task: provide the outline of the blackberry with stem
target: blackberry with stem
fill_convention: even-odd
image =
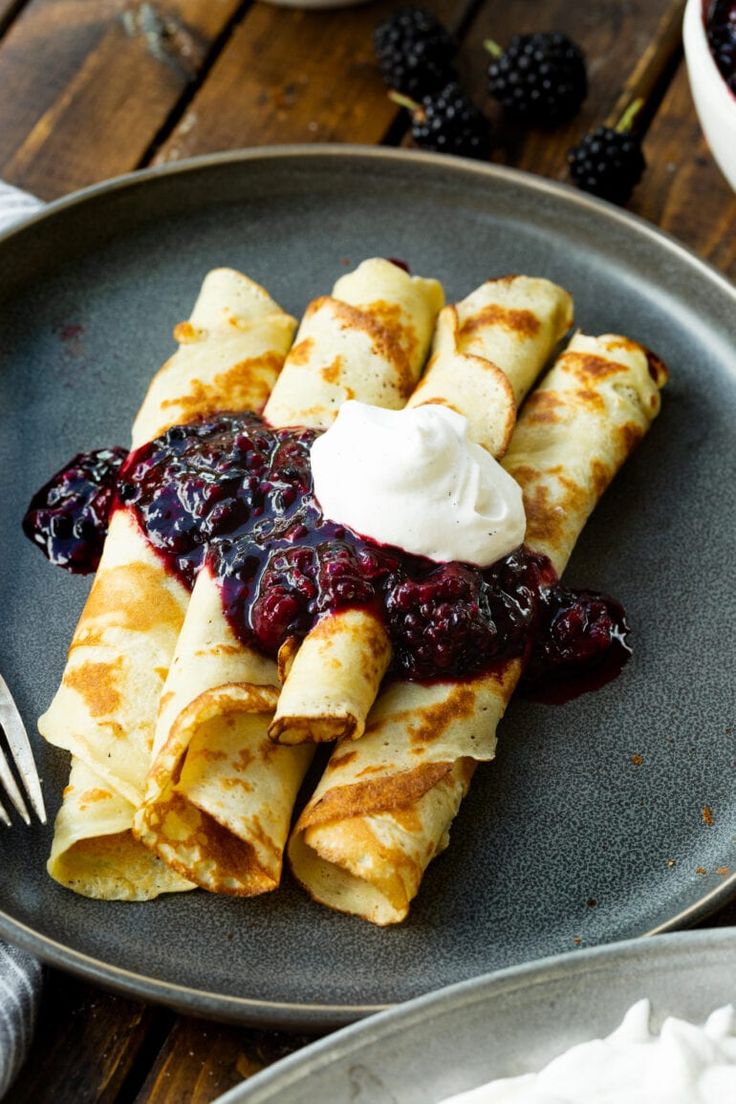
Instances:
[[[599,126],[585,135],[579,144],[568,151],[568,161],[571,178],[579,188],[620,205],[626,203],[642,176],[646,166],[640,139],[631,131],[643,103],[643,99],[636,99],[627,109],[615,127]]]
[[[405,7],[400,9],[389,19],[378,26],[374,32],[374,47],[382,74],[388,87],[403,94],[416,98],[438,90],[456,78],[453,58],[457,48],[454,38],[429,10],[416,7]]]
[[[505,50],[491,40],[485,40],[484,47],[493,57],[488,71],[489,91],[507,111],[522,119],[551,126],[575,116],[586,96],[588,88],[585,58],[582,50],[572,39],[560,32],[539,32],[531,34],[514,35]]]
[[[412,122],[412,136],[416,145],[423,149],[480,159],[486,159],[491,151],[490,122],[468,97],[460,85],[454,81],[449,83],[439,92],[425,96],[420,103],[394,92],[390,93],[390,99],[411,112]]]

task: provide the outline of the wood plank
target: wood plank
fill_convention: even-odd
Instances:
[[[174,1019],[173,1014],[104,992],[56,971],[47,971],[39,1021],[31,1052],[10,1097],[15,1104],[36,1104],[40,1101],[52,1101],[56,1104],[113,1104],[151,1037],[159,1043]]]
[[[242,4],[239,0],[64,0],[30,0],[0,44],[0,101],[3,105],[3,124],[0,130],[0,176],[47,199],[136,167],[183,94],[196,80]]]
[[[242,1029],[181,1018],[168,1038],[150,1073],[135,1099],[135,1104],[209,1104],[218,1096],[272,1063],[311,1041],[305,1036]]]
[[[26,0],[0,0],[0,37],[5,32],[12,21],[26,2]]]
[[[256,2],[235,32],[174,132],[162,145],[154,161],[170,161],[194,154],[242,146],[297,142],[333,141],[379,143],[396,116],[396,107],[388,100],[373,52],[372,30],[396,5],[385,1],[349,11],[309,11],[279,8]],[[471,0],[438,0],[431,6],[454,30],[470,6]]]
[[[736,196],[714,162],[696,117],[687,79],[686,66],[682,64],[648,132],[644,146],[648,167],[643,181],[632,198],[630,208],[674,235],[736,281]]]

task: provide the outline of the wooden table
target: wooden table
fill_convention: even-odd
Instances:
[[[371,30],[396,5],[383,1],[352,9],[312,13],[235,0],[0,0],[0,177],[49,200],[119,173],[216,150],[275,143],[323,141],[398,144],[405,142],[406,119],[388,99],[372,54]],[[736,278],[736,199],[711,159],[695,116],[679,42],[680,0],[534,0],[508,0],[429,0],[462,41],[460,64],[467,86],[495,123],[494,160],[559,179],[566,178],[565,151],[585,129],[616,116],[634,95],[644,95],[648,170],[629,208],[670,232],[731,277]],[[203,1104],[305,1042],[306,1038],[228,1027],[192,1019],[109,994],[57,972],[49,970],[33,1053],[10,1096],[14,1102],[151,1102],[157,1104]],[[552,131],[514,129],[506,123],[485,93],[486,57],[480,43],[489,36],[504,44],[513,32],[561,28],[583,45],[589,61],[590,93],[580,115],[569,124]],[[729,906],[712,923],[736,923],[736,906]]]

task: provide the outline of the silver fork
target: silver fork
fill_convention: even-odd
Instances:
[[[46,823],[47,818],[38,774],[28,736],[22,719],[5,680],[0,676],[0,725],[5,735],[10,752],[24,786],[32,807],[42,823]],[[0,747],[0,783],[16,809],[27,825],[31,823],[29,814],[22,795],[17,785],[2,747]],[[11,827],[10,817],[0,801],[0,822]]]

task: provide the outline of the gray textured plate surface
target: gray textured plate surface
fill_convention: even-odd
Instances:
[[[505,170],[401,152],[329,148],[255,151],[197,162],[124,180],[59,203],[0,244],[0,285],[6,292],[0,315],[0,497],[3,531],[0,666],[30,727],[53,693],[88,582],[52,569],[21,534],[20,517],[33,491],[75,451],[123,442],[150,375],[171,352],[170,327],[188,313],[206,269],[223,263],[248,271],[296,314],[350,265],[371,254],[407,258],[416,272],[440,276],[452,300],[490,275],[519,271],[552,277],[574,292],[579,326],[590,332],[621,331],[655,348],[672,369],[662,416],[598,508],[575,553],[568,577],[622,598],[634,627],[636,654],[617,683],[558,709],[515,702],[502,725],[498,760],[480,770],[453,829],[452,847],[430,869],[407,924],[384,931],[313,905],[289,880],[277,894],[245,902],[197,893],[137,905],[89,902],[57,887],[44,873],[51,829],[15,830],[0,834],[0,930],[50,960],[105,983],[209,1015],[288,1025],[330,1026],[464,978],[585,945],[605,943],[694,918],[727,898],[736,883],[722,871],[736,866],[736,807],[732,645],[736,390],[732,336],[736,294],[715,272],[649,226],[560,186]],[[66,776],[66,756],[37,744],[47,801],[54,814]]]
[[[476,1087],[492,1079],[536,1072],[572,1045],[605,1036],[618,1026],[628,1008],[644,996],[652,1002],[652,1027],[658,1031],[667,1015],[701,1024],[712,1010],[736,1001],[736,936],[733,930],[672,934],[653,941],[636,940],[553,958],[463,982],[347,1028],[287,1058],[219,1098],[216,1104],[302,1104],[306,1101],[339,1104],[433,1104],[452,1094]]]

